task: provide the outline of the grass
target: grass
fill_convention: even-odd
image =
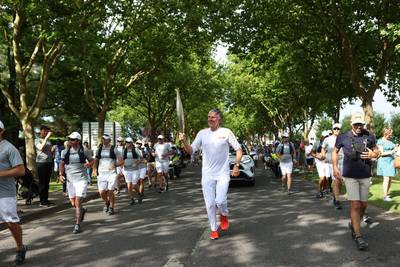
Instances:
[[[392,199],[391,203],[383,201],[383,189],[382,185],[383,181],[383,177],[379,176],[374,176],[372,179],[372,183],[370,187],[370,190],[368,203],[393,213],[400,214],[400,178],[398,174],[397,176],[392,179],[392,183],[390,191],[390,195]],[[319,180],[318,174],[315,169],[313,173],[303,172],[299,172],[298,174],[301,178],[306,180],[311,181],[317,184]],[[342,193],[345,194],[346,192],[345,187],[342,187]]]

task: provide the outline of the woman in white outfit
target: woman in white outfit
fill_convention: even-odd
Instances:
[[[208,124],[209,128],[204,129],[199,132],[191,145],[187,143],[184,133],[179,133],[179,139],[184,145],[185,149],[190,155],[202,148],[203,155],[202,166],[202,177],[201,184],[211,229],[210,239],[219,239],[218,226],[216,216],[216,210],[219,209],[220,215],[220,226],[222,231],[226,231],[229,227],[227,201],[227,195],[230,179],[229,152],[229,145],[236,151],[236,162],[233,169],[232,176],[238,176],[240,172],[240,164],[242,156],[242,149],[236,138],[230,129],[221,127],[222,119],[222,115],[221,111],[217,109],[213,109],[208,114]]]
[[[61,156],[61,162],[59,172],[59,179],[63,182],[65,182],[64,172],[68,180],[67,189],[71,205],[75,208],[75,218],[76,222],[73,231],[74,235],[81,232],[81,223],[84,219],[86,209],[82,207],[82,201],[86,194],[88,183],[88,177],[86,172],[86,168],[91,168],[93,161],[90,150],[84,149],[81,143],[81,135],[77,132],[73,132],[68,136],[69,144],[67,148],[62,151]]]
[[[140,158],[135,147],[133,146],[133,142],[132,138],[128,137],[125,142],[126,142],[126,146],[123,152],[124,165],[123,172],[127,186],[128,190],[128,194],[130,198],[130,205],[134,205],[135,201],[133,192],[133,188],[135,188],[138,182],[139,178],[139,162]]]

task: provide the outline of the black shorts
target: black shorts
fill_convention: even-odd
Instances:
[[[306,159],[306,161],[307,165],[314,165],[314,158],[310,158]]]

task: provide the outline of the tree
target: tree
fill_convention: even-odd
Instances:
[[[1,77],[0,88],[7,101],[8,106],[19,120],[25,136],[27,167],[33,171],[36,176],[34,140],[34,132],[33,127],[41,112],[46,99],[50,74],[57,60],[63,51],[64,31],[70,28],[73,21],[72,15],[75,11],[76,5],[59,2],[48,5],[44,2],[26,1],[5,1],[0,7],[1,26],[4,33],[1,37],[2,48],[1,53],[7,57],[8,74]]]

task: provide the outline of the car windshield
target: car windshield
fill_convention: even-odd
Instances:
[[[243,144],[241,144],[242,152],[243,150],[243,155],[249,155],[249,152],[247,146]],[[236,155],[236,151],[231,147],[230,148],[229,154],[232,155]]]

